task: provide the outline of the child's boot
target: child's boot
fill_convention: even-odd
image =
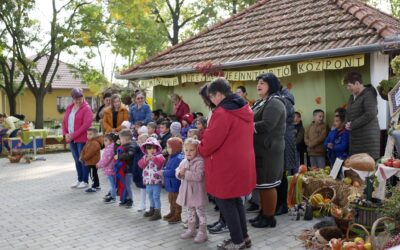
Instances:
[[[146,217],[152,217],[154,215],[155,211],[154,207],[150,207],[150,210],[146,212],[145,212],[143,216]]]
[[[196,232],[195,230],[196,224],[191,222],[192,223],[188,223],[188,228],[185,232],[181,234],[181,239],[187,239],[195,237]]]
[[[155,221],[161,219],[161,214],[160,209],[154,209],[154,214],[148,219],[151,221]]]
[[[195,243],[202,243],[206,241],[207,241],[208,237],[207,234],[207,230],[206,225],[199,225],[199,229],[197,234],[194,240]]]
[[[173,217],[174,213],[174,205],[172,201],[172,193],[168,193],[168,198],[170,205],[170,211],[167,215],[163,216],[163,220],[168,221]]]
[[[174,213],[172,217],[168,220],[169,224],[176,224],[181,222],[181,217],[182,207],[176,203],[176,200],[173,205]]]

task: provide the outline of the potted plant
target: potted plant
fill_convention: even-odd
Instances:
[[[387,100],[388,100],[388,94],[393,88],[400,80],[400,56],[397,56],[391,60],[391,68],[395,76],[391,77],[388,79],[382,80],[377,87],[378,92],[382,98],[382,99]]]

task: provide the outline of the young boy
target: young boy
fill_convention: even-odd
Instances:
[[[156,133],[157,128],[157,124],[154,122],[150,122],[147,124],[148,134],[148,135],[153,137],[158,138],[157,131]]]
[[[100,160],[100,155],[101,147],[103,142],[102,137],[97,134],[98,133],[96,128],[88,128],[87,131],[87,136],[88,140],[81,152],[80,157],[81,161],[83,162],[85,166],[89,168],[90,174],[92,177],[93,182],[92,186],[84,191],[88,193],[93,193],[100,190],[100,185],[96,165]]]
[[[170,127],[171,123],[167,121],[163,121],[160,125],[160,130],[159,141],[162,148],[163,149],[167,148],[166,147],[166,143],[168,139],[172,137],[171,133],[170,132]]]
[[[122,130],[119,134],[121,145],[125,151],[116,155],[116,160],[123,162],[127,165],[124,172],[125,174],[125,187],[127,191],[126,199],[121,201],[120,206],[126,206],[127,208],[131,208],[133,204],[133,195],[132,188],[133,174],[134,160],[133,160],[135,152],[137,151],[136,147],[138,147],[136,143],[131,140],[133,136],[131,130]]]
[[[306,152],[306,146],[304,142],[304,136],[305,132],[301,118],[301,113],[299,112],[295,112],[294,119],[294,125],[296,133],[296,143],[297,155],[296,155],[299,165],[305,164],[304,155]]]
[[[324,122],[324,111],[320,110],[321,109],[317,109],[313,111],[313,121],[310,126],[306,128],[304,140],[307,147],[308,154],[310,157],[310,162],[312,167],[324,168],[326,166],[325,157],[325,151],[323,145],[323,143],[327,135],[327,128]]]
[[[348,155],[349,145],[349,131],[345,129],[345,113],[341,112],[336,114],[334,120],[334,129],[331,130],[328,135],[324,142],[324,147],[328,152],[328,157],[332,167],[335,162],[337,158],[346,159]]]

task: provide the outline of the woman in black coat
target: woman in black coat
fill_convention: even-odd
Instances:
[[[259,215],[252,220],[252,226],[259,228],[276,226],[276,221],[274,216],[277,203],[277,192],[276,188],[281,184],[284,168],[284,158],[285,142],[286,120],[287,116],[284,101],[277,93],[282,87],[277,77],[271,73],[266,73],[257,77],[257,91],[261,99],[256,102],[252,108],[254,113],[254,147],[256,159],[257,189],[259,189],[261,210]]]

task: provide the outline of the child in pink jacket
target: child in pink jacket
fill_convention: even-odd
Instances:
[[[160,196],[162,185],[162,177],[161,173],[165,158],[161,155],[162,149],[159,143],[156,138],[150,137],[140,146],[142,151],[145,155],[138,161],[138,166],[143,169],[143,184],[146,185],[146,191],[148,195],[150,202],[150,211],[144,213],[144,217],[150,217],[149,220],[153,221],[161,219],[161,203]]]
[[[203,159],[198,152],[198,147],[200,143],[197,139],[189,138],[184,141],[184,147],[185,159],[181,161],[180,165],[176,170],[176,177],[182,181],[179,190],[179,194],[176,201],[180,206],[188,207],[188,229],[180,235],[182,239],[188,239],[195,236],[194,242],[199,243],[206,242],[207,238],[206,218],[205,209],[207,202],[207,196],[205,188],[204,171],[204,163]],[[199,230],[196,235],[196,214],[199,219]]]
[[[96,165],[97,168],[101,168],[106,176],[107,176],[110,186],[110,190],[109,192],[104,198],[105,203],[111,203],[115,202],[116,198],[116,186],[115,181],[114,166],[115,162],[114,157],[115,154],[114,149],[114,142],[117,138],[116,139],[117,136],[113,134],[106,134],[104,137],[104,142],[105,148],[103,153],[101,159]]]

